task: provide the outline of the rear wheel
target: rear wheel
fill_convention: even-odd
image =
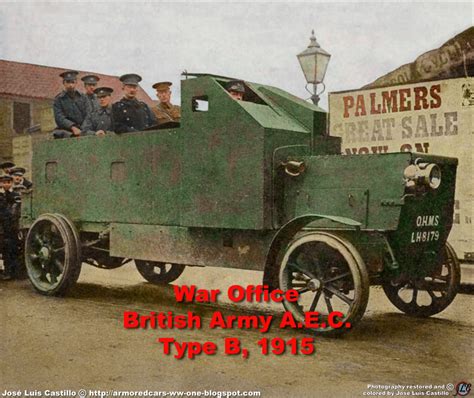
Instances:
[[[422,317],[427,317],[439,313],[449,306],[454,299],[458,291],[460,283],[460,265],[454,250],[448,242],[441,254],[440,262],[433,270],[430,274],[424,277],[407,277],[402,275],[398,278],[384,281],[382,285],[385,293],[392,304],[403,312],[411,316]]]
[[[367,271],[364,263],[356,249],[346,240],[330,233],[320,232],[311,232],[295,238],[289,245],[280,265],[279,282],[280,288],[284,291],[295,288],[299,293],[299,298],[297,303],[284,302],[285,309],[291,313],[296,321],[304,325],[306,314],[314,312],[319,312],[319,327],[312,330],[320,334],[340,334],[349,329],[345,326],[337,330],[330,325],[330,314],[337,311],[344,315],[337,320],[348,326],[353,326],[362,318],[368,302],[369,292],[369,280]]]
[[[33,224],[27,234],[25,245],[25,263],[29,279],[36,290],[42,294],[47,295],[63,295],[76,283],[80,273],[81,268],[80,253],[80,242],[77,237],[73,225],[63,216],[52,214],[43,214]]]
[[[142,260],[135,260],[136,267],[140,274],[149,282],[155,284],[166,284],[172,282],[178,278],[183,272],[185,268],[185,265],[167,263],[163,262],[146,261]]]

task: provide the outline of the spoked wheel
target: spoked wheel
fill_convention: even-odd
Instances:
[[[75,284],[79,276],[81,268],[80,253],[80,249],[75,231],[69,222],[62,216],[55,214],[43,214],[33,224],[27,234],[25,246],[25,263],[29,279],[36,290],[42,294],[47,295],[63,295]]]
[[[172,282],[178,278],[183,272],[185,268],[184,265],[161,262],[146,261],[140,260],[135,260],[136,267],[140,274],[149,282],[155,284],[166,284]]]
[[[367,305],[369,294],[369,280],[367,271],[364,263],[356,249],[346,240],[330,233],[320,232],[311,232],[295,238],[289,245],[281,263],[279,278],[280,288],[284,291],[295,288],[299,293],[299,299],[297,303],[284,302],[285,309],[291,312],[296,321],[305,324],[305,314],[309,312],[319,312],[319,329],[310,329],[319,334],[339,334],[349,330],[345,325],[339,329],[332,328],[329,324],[329,314],[335,311],[340,312],[344,315],[336,320],[354,326],[362,318]]]
[[[433,270],[430,274],[424,277],[408,277],[402,276],[392,280],[386,281],[382,285],[385,293],[392,304],[403,312],[411,316],[422,317],[428,317],[444,310],[454,299],[458,291],[460,283],[460,267],[459,262],[453,248],[447,243],[442,252],[440,262]]]

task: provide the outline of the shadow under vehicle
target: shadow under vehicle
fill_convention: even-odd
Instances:
[[[182,124],[151,131],[113,136],[44,141],[35,145],[33,159],[34,192],[23,197],[22,226],[29,229],[25,244],[25,261],[30,280],[35,289],[46,295],[63,295],[76,283],[83,262],[103,268],[116,268],[133,258],[141,275],[151,283],[168,283],[177,279],[186,267],[211,266],[263,271],[263,284],[272,289],[296,289],[299,293],[298,303],[283,303],[297,321],[304,323],[306,313],[320,312],[319,333],[337,333],[348,329],[333,329],[328,324],[328,314],[336,310],[343,314],[342,321],[355,325],[366,311],[370,284],[381,284],[389,300],[401,311],[414,316],[429,316],[444,310],[456,296],[460,280],[459,264],[453,250],[446,241],[452,225],[457,159],[414,153],[397,153],[360,156],[340,155],[340,139],[326,134],[326,113],[321,109],[274,87],[246,82],[244,101],[233,100],[224,88],[230,78],[203,74],[187,74],[182,83]]]

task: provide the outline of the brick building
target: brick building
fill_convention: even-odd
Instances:
[[[55,96],[63,90],[62,81],[58,74],[70,68],[60,68],[23,63],[5,60],[0,60],[0,160],[13,160],[19,165],[28,167],[31,161],[31,144],[33,140],[47,138],[55,126],[52,106]],[[89,71],[80,71],[78,79],[87,74],[94,74],[100,77],[99,86],[109,86],[115,90],[112,97],[113,103],[122,97],[121,83],[117,76],[106,75]],[[153,101],[141,87],[137,98],[153,106]],[[78,86],[80,91],[84,88],[80,80]]]

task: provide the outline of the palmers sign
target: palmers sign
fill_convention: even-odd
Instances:
[[[473,127],[474,105],[474,78],[458,78],[418,83],[365,90],[329,93],[329,129],[331,135],[342,137],[342,152],[347,155],[384,153],[403,151],[421,152],[456,157],[459,161],[456,197],[455,224],[449,238],[460,258],[474,258],[474,244],[472,235],[473,181],[473,164],[472,160],[474,132]]]

